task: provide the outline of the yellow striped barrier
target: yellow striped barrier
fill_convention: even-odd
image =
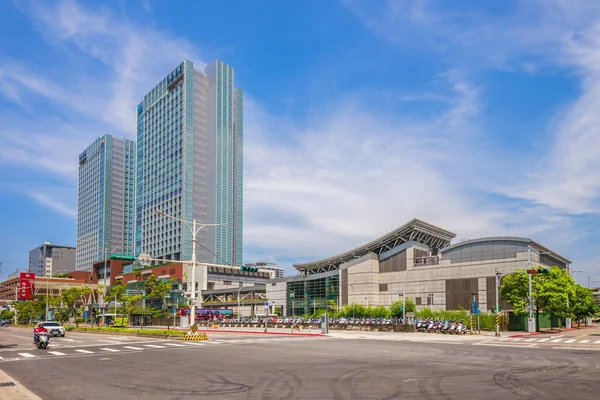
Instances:
[[[198,332],[195,334],[189,334],[182,336],[182,341],[198,341],[207,340],[209,339],[206,333],[204,332]]]

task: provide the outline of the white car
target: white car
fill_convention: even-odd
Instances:
[[[64,337],[65,335],[65,328],[58,323],[53,321],[50,321],[46,322],[42,322],[42,325],[48,330],[48,334],[54,336],[59,336]]]

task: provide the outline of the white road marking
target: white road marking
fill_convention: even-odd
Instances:
[[[530,342],[538,340],[535,338],[530,339],[532,338],[524,340],[527,342]]]
[[[88,354],[93,354],[94,352],[86,350],[78,349],[74,350],[77,352]]]
[[[124,346],[123,348],[135,350],[144,350],[144,349],[140,347],[128,346]]]
[[[516,341],[514,342],[519,341],[524,340],[521,338],[511,338],[511,341]]]
[[[100,348],[100,350],[103,350],[113,352],[118,352],[122,350],[120,350],[108,348]]]
[[[576,341],[575,339],[569,339],[571,340],[566,340],[565,343],[572,343]]]
[[[156,345],[146,344],[148,345],[144,345],[144,347],[157,348],[163,349],[166,347],[164,346]]]
[[[551,339],[547,338],[545,339],[540,339],[539,342],[545,342]]]
[[[555,343],[560,342],[564,339],[553,339],[555,340],[551,340],[550,342]]]
[[[537,345],[535,344],[510,344],[490,343],[473,343],[473,345],[485,346],[504,347],[525,348],[529,348],[534,347]]]
[[[36,356],[32,354],[28,353],[16,353],[23,357],[28,358],[35,358]]]
[[[48,351],[48,353],[55,355],[64,355],[66,354],[61,352],[55,351]]]
[[[207,344],[207,342],[190,342],[186,344],[190,345],[203,346]]]
[[[595,340],[594,344],[600,344],[600,340],[596,341]]]
[[[552,349],[560,349],[579,350],[587,350],[600,351],[600,349],[598,348],[581,347],[569,346],[564,346],[562,347],[552,347]]]
[[[61,341],[67,341],[72,342],[76,341],[74,339],[62,338],[56,337],[58,338],[54,338]]]
[[[98,340],[98,342],[102,342],[112,344],[121,344],[121,342],[119,342],[112,340],[108,341],[110,340]]]
[[[587,340],[582,340],[578,342],[580,343],[587,343],[591,341],[589,340],[585,339]]]
[[[185,347],[186,345],[178,343],[165,343],[165,345],[180,347]]]

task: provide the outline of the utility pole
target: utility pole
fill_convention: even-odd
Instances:
[[[531,333],[536,331],[536,324],[533,315],[533,306],[532,283],[532,274],[528,273],[528,277],[529,299],[529,311],[528,328],[528,332]],[[531,268],[531,247],[532,246],[528,245],[528,260],[527,269],[530,270]]]
[[[190,222],[167,214],[157,209],[156,213],[180,222],[186,225],[192,234],[192,249],[191,272],[191,287],[190,326],[195,324],[195,314],[196,292],[196,268],[197,264],[196,253],[196,247],[197,241],[196,237],[199,231],[204,228],[210,226],[223,226],[228,224],[200,224],[194,219]]]

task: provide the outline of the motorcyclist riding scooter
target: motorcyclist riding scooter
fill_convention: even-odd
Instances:
[[[43,325],[40,321],[34,329],[34,345],[35,345],[39,348],[41,347],[46,348],[48,341],[48,337],[47,335],[48,331]],[[41,344],[40,342],[40,335],[44,336],[44,341],[43,339]]]

